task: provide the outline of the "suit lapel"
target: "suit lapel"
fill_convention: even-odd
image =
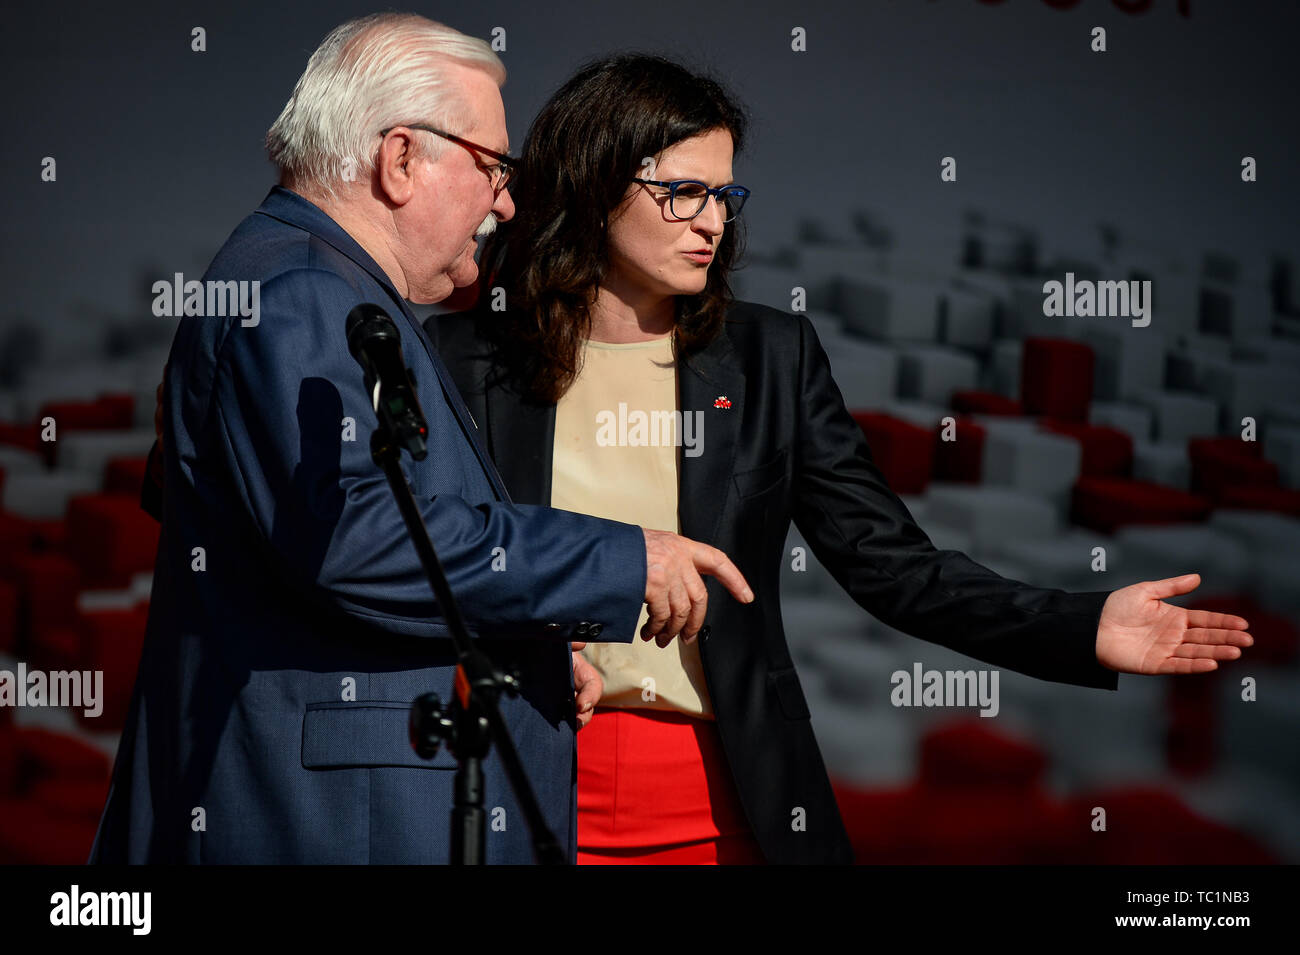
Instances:
[[[678,513],[682,535],[697,540],[714,540],[735,463],[741,418],[745,405],[745,375],[724,325],[722,331],[706,349],[681,363],[678,376],[679,402],[683,414],[696,413],[697,456],[687,456],[685,446],[680,457],[681,467],[678,500]],[[728,400],[729,406],[717,407]]]
[[[369,273],[387,292],[400,309],[408,331],[419,341],[429,358],[442,387],[443,392],[476,456],[499,498],[509,502],[510,497],[496,469],[479,440],[478,431],[447,369],[402,296],[397,293],[387,275],[353,237],[319,207],[290,190],[275,185],[257,211],[310,232],[329,244]]]

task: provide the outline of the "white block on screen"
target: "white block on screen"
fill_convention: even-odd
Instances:
[[[809,309],[804,314],[811,324],[820,341],[826,337],[843,337],[844,332],[842,319],[836,313],[818,309]]]
[[[1136,403],[1126,402],[1111,402],[1093,401],[1089,407],[1089,423],[1098,426],[1106,426],[1125,432],[1136,442],[1149,440],[1152,436],[1153,416],[1150,408]]]
[[[1077,440],[1041,430],[1007,430],[989,430],[986,437],[983,456],[983,480],[989,484],[1013,487],[1028,492],[1057,497],[1070,489],[1078,478],[1081,460],[1081,446]]]
[[[954,414],[949,407],[922,401],[894,400],[887,403],[884,410],[889,414],[922,428],[929,430],[938,429],[943,418]]]
[[[931,484],[927,497],[927,518],[966,532],[977,547],[984,548],[1004,540],[1010,535],[1025,539],[1043,538],[1055,535],[1061,526],[1058,514],[1051,504],[1040,497],[1009,488],[964,485],[955,483],[938,482]]]
[[[823,337],[818,333],[829,361],[833,378],[842,393],[846,406],[851,410],[879,408],[892,399],[896,389],[898,354],[889,346],[867,342],[841,335],[828,335]]]
[[[3,487],[3,498],[4,510],[26,518],[45,520],[57,520],[65,515],[69,499],[74,496],[95,493],[100,489],[101,482],[99,474],[75,471],[55,471],[51,472],[33,472],[7,475]]]
[[[1191,466],[1186,444],[1178,443],[1139,441],[1134,444],[1134,478],[1186,490],[1190,487]]]
[[[890,340],[917,340],[931,342],[938,338],[938,325],[943,292],[942,286],[936,282],[907,281],[891,278],[864,279],[860,278],[845,278],[840,285],[839,309],[844,318],[846,329],[868,338]]]
[[[153,428],[145,429],[110,431],[78,431],[60,435],[58,441],[58,467],[102,475],[105,467],[110,460],[119,457],[142,457],[147,455],[155,439]]]
[[[1156,440],[1165,443],[1185,445],[1190,438],[1212,436],[1218,433],[1218,404],[1212,399],[1202,395],[1183,392],[1153,390],[1139,396],[1139,401],[1152,412]]]
[[[942,325],[942,341],[954,346],[984,349],[993,341],[996,299],[989,294],[953,284],[946,292],[946,305]]]
[[[1092,568],[1097,558],[1096,548],[1103,548],[1107,568],[1119,558],[1119,547],[1111,536],[1075,527],[1053,536],[1029,539],[1008,535],[1001,540],[990,543],[990,551],[1030,569],[1031,576],[1019,578],[1039,586],[1075,591],[1107,590],[1109,578],[1105,572],[1095,572]]]
[[[1163,334],[1153,327],[1133,327],[1128,320],[1117,318],[1091,318],[1082,338],[1094,351],[1094,398],[1107,401],[1133,398],[1146,392],[1160,389],[1164,381],[1164,355],[1166,340]]]
[[[793,268],[759,263],[751,263],[737,270],[729,277],[738,300],[758,303],[785,311],[792,311],[794,288],[803,288],[807,299],[807,276]],[[806,303],[805,307],[812,307]]]
[[[1194,572],[1201,575],[1201,586],[1194,592],[1197,597],[1243,592],[1249,582],[1252,561],[1248,550],[1230,534],[1219,528],[1206,524],[1175,524],[1171,525],[1131,525],[1121,528],[1116,535],[1123,558],[1121,562],[1112,562],[1111,569],[1121,576],[1145,580],[1156,580]]]
[[[1300,428],[1283,425],[1269,425],[1264,434],[1264,457],[1278,465],[1281,482],[1287,487],[1300,490]]]
[[[978,361],[968,353],[940,345],[907,344],[900,346],[898,387],[900,398],[917,399],[946,407],[950,405],[953,391],[976,389],[979,370]]]
[[[991,355],[991,390],[1001,395],[1018,399],[1020,395],[1021,370],[1023,350],[1023,341],[1018,339],[1001,339],[994,343]]]
[[[45,471],[43,459],[34,453],[23,448],[8,445],[0,444],[0,468],[5,471],[7,475],[37,473]]]
[[[1220,365],[1207,368],[1205,376],[1207,393],[1218,399],[1225,409],[1225,427],[1230,431],[1239,431],[1243,417],[1251,417],[1258,421],[1275,401],[1282,400],[1294,405],[1300,397],[1296,372],[1292,369],[1281,369],[1271,364],[1237,362],[1227,366]]]

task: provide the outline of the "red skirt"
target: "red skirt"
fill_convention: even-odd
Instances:
[[[591,721],[577,733],[578,775],[578,864],[760,864],[765,860],[747,822],[724,754],[716,723],[675,712],[597,707]]]

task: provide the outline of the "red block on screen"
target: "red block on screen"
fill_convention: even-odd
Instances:
[[[1213,505],[1209,498],[1185,492],[1175,488],[1144,481],[1119,478],[1081,477],[1073,488],[1070,519],[1073,523],[1111,534],[1121,527],[1133,524],[1161,524],[1205,521]]]
[[[13,558],[4,574],[18,592],[20,607],[20,628],[17,634],[17,648],[22,652],[30,640],[31,649],[38,652],[43,637],[51,632],[75,627],[76,616],[73,598],[80,588],[80,572],[72,561],[61,554],[46,552],[19,554]]]
[[[1253,485],[1221,486],[1215,499],[1216,507],[1269,511],[1300,517],[1300,491],[1285,488]]]
[[[1092,395],[1094,352],[1088,345],[1070,340],[1046,338],[1027,338],[1024,343],[1021,365],[1021,398],[1026,414],[1045,415],[1069,421],[1086,421]]]
[[[1193,812],[1176,796],[1149,786],[1099,791],[1072,797],[1066,801],[1071,822],[1068,833],[1073,843],[1072,856],[1081,863],[1119,865],[1146,864],[1188,865],[1276,864],[1281,860],[1251,837]],[[1096,809],[1105,810],[1105,831],[1095,830]]]
[[[83,573],[85,586],[89,588],[124,588],[134,574],[151,570],[156,556],[159,526],[140,506],[137,497],[124,494],[99,494],[74,497],[69,503],[67,520],[68,530],[67,550]]]
[[[11,655],[16,654],[18,639],[19,613],[18,591],[11,582],[0,580],[0,653]]]
[[[935,434],[934,455],[934,476],[935,480],[970,483],[978,483],[982,477],[982,466],[987,429],[965,416],[956,419],[955,441],[943,441],[942,429]]]
[[[1021,401],[992,392],[975,390],[953,392],[951,404],[955,411],[970,414],[979,414],[1009,416],[1020,416],[1024,413]]]
[[[106,493],[117,493],[131,495],[138,499],[147,469],[148,457],[139,458],[114,458],[106,465],[103,489]]]
[[[1028,742],[1013,739],[969,719],[936,728],[925,735],[920,744],[919,782],[929,787],[984,785],[1031,785],[1040,777],[1047,764],[1047,758],[1041,749]]]
[[[1232,438],[1194,438],[1188,442],[1188,452],[1192,467],[1191,484],[1192,491],[1206,494],[1216,499],[1229,487],[1253,486],[1258,487],[1276,487],[1278,483],[1278,469],[1276,464],[1263,458],[1262,447],[1258,442],[1250,442]]]
[[[1040,424],[1041,429],[1072,438],[1079,442],[1081,447],[1080,474],[1084,476],[1111,477],[1128,477],[1132,475],[1133,459],[1133,440],[1127,433],[1114,428],[1056,419],[1044,419]]]
[[[0,827],[0,864],[25,865],[83,865],[89,856],[97,828],[97,821],[84,814],[68,815],[46,807],[35,799],[0,800],[0,818],[5,822]]]
[[[898,494],[922,494],[932,478],[935,431],[883,413],[861,411],[852,415],[865,434],[873,461],[883,474],[891,489]]]
[[[80,639],[79,666],[84,669],[98,670],[103,672],[103,710],[98,717],[87,717],[79,709],[74,715],[91,730],[119,730],[123,727],[138,669],[148,617],[148,604],[142,604],[134,608],[92,611],[80,614]]]

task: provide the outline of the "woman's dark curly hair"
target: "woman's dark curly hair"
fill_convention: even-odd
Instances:
[[[586,64],[551,97],[533,123],[524,142],[521,167],[511,190],[518,212],[491,237],[483,254],[484,289],[504,288],[508,310],[486,322],[509,369],[536,400],[557,402],[577,376],[582,346],[592,327],[590,311],[607,270],[607,226],[611,213],[622,202],[634,176],[645,175],[641,162],[684,140],[718,129],[730,131],[735,154],[741,151],[747,124],[743,109],[719,83],[660,56],[623,53]],[[718,243],[704,290],[697,294],[677,296],[673,348],[678,361],[704,348],[718,333],[733,297],[727,278],[742,242],[739,217],[730,223]],[[494,296],[481,296],[481,308]]]

